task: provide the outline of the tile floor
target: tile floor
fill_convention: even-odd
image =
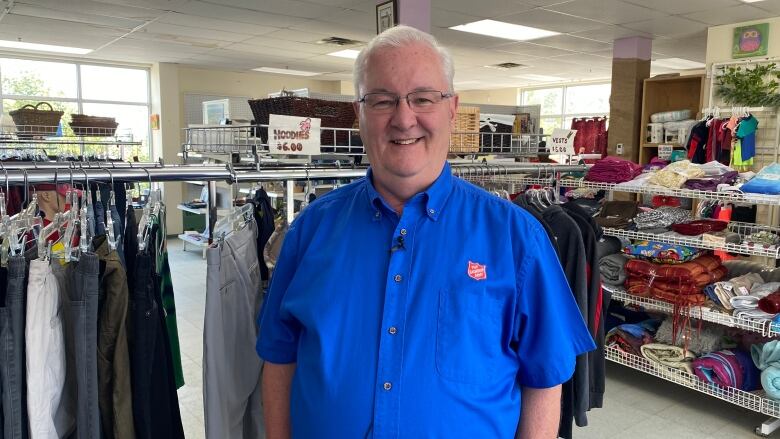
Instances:
[[[607,389],[603,408],[588,413],[589,427],[575,428],[574,439],[602,439],[621,438],[730,439],[755,438],[753,428],[763,422],[767,417],[617,364],[607,363]],[[185,434],[188,439],[201,439],[205,437],[202,395],[202,335],[205,298],[206,265],[198,250],[183,251],[180,241],[172,237],[169,241],[169,254],[176,297],[177,315],[184,373],[186,384],[178,392]],[[780,438],[780,432],[771,436]]]

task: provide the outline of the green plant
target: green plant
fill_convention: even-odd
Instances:
[[[778,91],[780,87],[780,72],[774,63],[763,65],[756,65],[753,69],[739,66],[724,68],[718,76],[716,92],[726,103],[741,106],[768,106],[775,107],[780,106],[780,95]]]

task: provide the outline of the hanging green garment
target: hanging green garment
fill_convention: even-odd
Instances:
[[[748,160],[742,160],[742,145],[740,139],[735,139],[732,145],[731,163],[730,166],[734,169],[740,172],[751,171],[754,161],[752,157]]]
[[[164,319],[167,333],[170,343],[170,348],[176,388],[180,388],[185,384],[184,380],[175,308],[174,292],[173,288],[172,277],[168,260],[167,245],[165,229],[165,209],[163,206],[158,217],[154,217],[153,224],[155,230],[154,241],[155,247],[154,252],[156,256],[155,264],[156,272],[159,277],[160,281],[161,300],[164,313]]]

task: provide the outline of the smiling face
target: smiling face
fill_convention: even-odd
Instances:
[[[431,112],[415,113],[403,97],[413,91],[434,90],[446,93],[450,91],[439,57],[433,49],[421,43],[414,43],[403,47],[389,47],[378,50],[370,56],[360,90],[361,97],[367,93],[380,92],[394,93],[402,97],[395,111],[388,114],[375,114],[364,104],[356,103],[356,110],[360,119],[360,132],[369,157],[375,178],[380,184],[391,186],[401,182],[424,191],[440,174],[447,156],[451,127],[455,119],[458,100],[457,96],[441,100]]]

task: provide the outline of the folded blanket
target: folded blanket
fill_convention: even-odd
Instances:
[[[752,359],[751,354],[745,351],[735,349],[733,351],[743,371],[743,386],[739,389],[746,391],[753,391],[761,388],[760,375],[760,370],[755,365]]]
[[[765,297],[774,292],[780,289],[780,282],[770,282],[762,284],[754,285],[750,290],[750,295],[756,297],[761,298]]]
[[[651,343],[640,346],[641,355],[651,361],[667,366],[684,371],[690,374],[694,373],[691,362],[695,358],[694,354],[680,347],[657,343]]]
[[[633,218],[638,214],[638,203],[634,201],[608,201],[603,206],[599,214],[595,219],[596,222],[603,227],[624,228],[628,226]]]
[[[623,248],[622,252],[633,257],[639,258],[662,264],[674,264],[691,261],[704,253],[703,250],[685,246],[645,240],[646,241],[636,241],[632,244]]]
[[[722,350],[705,354],[691,362],[694,374],[702,380],[711,383],[726,387],[743,388],[744,373],[740,364],[734,352],[727,350]]]
[[[695,220],[689,222],[676,224],[672,224],[672,230],[681,234],[692,236],[700,235],[704,233],[721,231],[727,227],[727,221],[709,220]]]
[[[754,363],[761,371],[761,384],[769,397],[776,400],[780,399],[780,341],[774,340],[762,345],[753,345],[751,348],[751,355]]]
[[[780,313],[780,291],[776,291],[772,293],[759,300],[758,304],[758,308],[763,311],[770,314],[775,314]]]
[[[599,271],[601,275],[602,282],[611,285],[620,286],[624,284],[626,278],[626,274],[624,267],[628,259],[625,255],[617,253],[605,256],[599,260]]]
[[[641,355],[640,348],[642,345],[653,342],[653,335],[661,322],[656,319],[651,319],[636,323],[628,323],[619,325],[609,330],[606,336],[606,344],[615,346],[624,351],[637,355]]]
[[[692,328],[686,329],[687,336],[687,340],[683,340],[679,333],[684,328],[678,328],[678,334],[673,334],[673,317],[669,317],[662,322],[655,334],[655,342],[673,346],[684,347],[686,342],[689,351],[695,354],[715,351],[729,347],[724,341],[726,328],[720,325],[706,323],[702,325],[700,330],[697,328]]]
[[[642,170],[641,166],[627,160],[611,156],[609,156],[597,161],[590,169],[585,177],[586,180],[590,181],[610,183],[616,183],[628,181],[640,174]]]
[[[663,206],[650,211],[640,213],[634,218],[634,222],[639,230],[653,229],[661,227],[665,228],[675,224],[691,220],[691,212],[685,209]]]

